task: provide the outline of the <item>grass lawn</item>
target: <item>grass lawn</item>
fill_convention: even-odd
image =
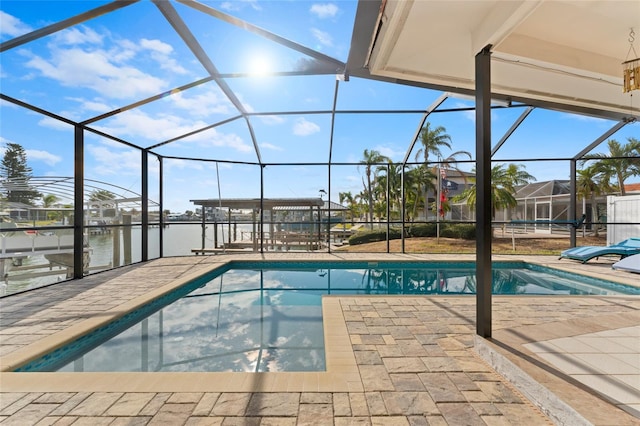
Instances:
[[[551,237],[547,236],[537,237],[528,235],[524,237],[515,237],[515,252],[513,248],[513,243],[509,234],[503,237],[499,236],[494,237],[492,244],[492,254],[526,254],[549,255],[559,255],[562,250],[569,248],[569,237]],[[476,240],[468,240],[441,238],[437,242],[436,238],[406,238],[405,243],[405,253],[475,253],[476,245]],[[387,241],[376,242],[352,246],[347,245],[332,251],[363,252],[375,253],[387,251]],[[594,237],[590,236],[584,237],[578,235],[577,246],[584,246],[591,245],[606,246],[606,236]],[[390,252],[401,252],[401,240],[390,240]],[[500,231],[496,231],[496,235],[500,235]]]

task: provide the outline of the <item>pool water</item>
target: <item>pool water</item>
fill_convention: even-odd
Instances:
[[[188,284],[136,311],[16,370],[22,371],[203,371],[267,372],[280,371],[325,371],[325,363],[321,300],[323,295],[383,294],[428,295],[454,295],[475,293],[475,265],[471,262],[339,262],[334,263],[304,262],[234,262]],[[493,264],[493,293],[509,295],[537,294],[552,295],[585,295],[640,294],[640,289],[519,262]]]

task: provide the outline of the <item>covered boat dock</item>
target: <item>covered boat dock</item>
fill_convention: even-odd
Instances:
[[[262,252],[270,248],[274,250],[288,250],[293,247],[301,247],[311,250],[320,248],[323,243],[322,219],[324,214],[326,202],[319,198],[223,198],[221,199],[209,199],[189,200],[194,204],[202,208],[202,230],[201,247],[192,249],[192,253],[199,254],[251,249],[255,252]],[[228,237],[225,244],[224,238],[218,238],[217,226],[214,227],[214,242],[213,247],[207,249],[205,235],[207,220],[206,208],[222,210],[227,209],[225,220],[229,230]],[[235,229],[237,223],[232,220],[231,210],[251,210],[251,238],[249,242],[238,241],[235,231],[232,239],[231,228]],[[309,215],[307,220],[295,222],[291,222],[302,226],[298,231],[281,229],[283,222],[276,219],[276,213],[285,211],[303,211]],[[217,215],[213,215],[213,224],[218,225]],[[268,212],[268,218],[264,216]],[[266,230],[264,225],[269,226]]]

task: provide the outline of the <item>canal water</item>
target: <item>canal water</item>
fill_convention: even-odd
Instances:
[[[0,296],[43,286],[66,279],[66,270],[61,268],[54,268],[49,275],[49,268],[37,268],[38,265],[44,266],[50,263],[42,256],[30,256],[22,259],[20,265],[13,266],[10,259],[6,261],[9,279],[0,282]],[[202,229],[200,223],[171,223],[164,228],[163,243],[164,256],[168,257],[173,256],[192,255],[191,249],[202,247]],[[114,252],[113,247],[114,237],[113,232],[98,233],[89,235],[90,258],[89,267],[90,274],[113,267],[116,264],[123,265],[130,262],[125,262],[124,237],[120,230],[120,260],[114,262]],[[131,230],[131,240],[130,263],[141,261],[141,226],[133,226]],[[149,231],[149,258],[155,258],[159,256],[159,227],[152,227]],[[236,229],[236,239],[250,241],[252,224],[237,224]],[[210,248],[214,247],[214,232],[213,225],[207,224],[205,235],[205,247]],[[218,242],[220,246],[224,235],[224,241],[229,241],[228,226],[218,225]],[[18,276],[29,273],[30,277],[23,278]],[[48,274],[43,276],[33,276],[43,273]]]

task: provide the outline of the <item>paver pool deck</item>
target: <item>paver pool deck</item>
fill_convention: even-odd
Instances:
[[[575,424],[624,425],[640,424],[640,296],[493,296],[493,338],[484,340],[475,335],[475,296],[324,296],[323,301],[327,372],[300,373],[13,373],[12,368],[148,301],[205,272],[232,260],[474,260],[473,256],[393,254],[345,254],[289,253],[285,254],[243,254],[163,258],[0,299],[0,424],[183,425],[291,425],[295,424],[328,425],[502,425]],[[638,286],[639,275],[611,269],[609,259],[583,264],[550,256],[513,256],[494,256],[494,260],[522,260]]]

